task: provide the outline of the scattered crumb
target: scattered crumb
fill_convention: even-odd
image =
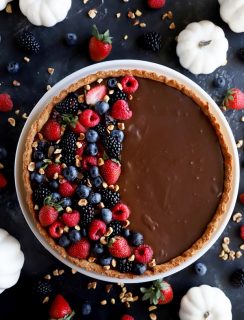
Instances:
[[[109,284],[105,286],[105,290],[108,294],[110,292],[113,286],[112,284]]]
[[[115,302],[116,302],[114,298],[111,299],[111,304],[115,304]]]
[[[51,85],[47,85],[46,90],[47,88],[47,92],[48,91],[52,88]]]
[[[51,279],[51,275],[49,274],[48,274],[44,277],[46,280],[50,280]]]
[[[244,122],[244,116],[241,117],[241,122]]]
[[[43,299],[42,303],[44,304],[49,302],[49,297],[47,296]]]
[[[169,19],[171,19],[169,20],[173,19],[173,15],[172,11],[169,11],[165,13],[162,15],[162,20]]]
[[[232,217],[232,220],[237,223],[239,223],[242,219],[242,214],[239,212],[235,213]]]
[[[146,27],[146,23],[142,23],[144,22],[140,23],[139,25],[141,28],[145,28]]]
[[[25,57],[22,59],[28,63],[30,62],[30,58],[25,56]]]
[[[4,167],[4,166],[0,161],[0,169],[3,169]]]
[[[135,13],[136,16],[138,17],[142,16],[142,12],[141,11],[137,9]]]
[[[135,13],[131,11],[129,11],[127,15],[129,17],[127,18],[134,19],[135,19]]]
[[[129,39],[128,38],[128,35],[126,35],[122,38],[125,40]]]
[[[16,123],[15,119],[13,118],[8,118],[8,122],[9,122],[11,126],[15,127]]]
[[[50,66],[47,70],[50,75],[52,75],[54,73],[55,69],[51,67]]]
[[[157,318],[156,314],[152,313],[149,314],[151,320],[157,320]]]
[[[12,14],[12,5],[9,3],[8,3],[5,9],[6,13]]]
[[[77,272],[77,270],[72,268],[71,270],[72,274],[76,274]]]
[[[18,108],[15,112],[16,116],[17,115],[21,112],[20,111]]]
[[[107,300],[103,300],[99,303],[102,305],[107,305]]]
[[[19,81],[15,80],[14,79],[12,83],[14,87],[15,86],[20,86],[21,85]]]
[[[27,113],[23,113],[22,116],[23,119],[28,119],[28,117]]]
[[[173,21],[171,24],[170,22],[169,28],[170,30],[174,30],[176,27],[175,23]]]
[[[94,19],[95,18],[97,14],[97,10],[95,8],[88,11],[88,16],[92,19]]]
[[[236,144],[237,148],[241,148],[243,145],[243,140],[241,139],[237,141]]]
[[[150,312],[157,309],[157,306],[153,305],[154,306],[151,306],[148,308],[149,312]]]
[[[87,4],[89,0],[83,0],[83,4]]]
[[[116,18],[120,18],[121,17],[121,13],[116,13]]]
[[[89,282],[87,287],[90,291],[90,289],[94,289],[95,290],[97,286],[97,281],[92,281],[94,282]]]

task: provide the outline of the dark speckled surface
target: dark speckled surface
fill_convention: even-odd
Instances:
[[[143,1],[136,0],[127,2],[107,0],[100,1],[90,0],[87,5],[83,5],[81,0],[74,0],[67,19],[52,28],[36,27],[29,24],[18,8],[18,1],[13,1],[13,14],[0,13],[0,32],[2,39],[0,46],[0,92],[8,92],[13,97],[15,108],[21,110],[20,116],[16,116],[16,128],[11,127],[6,120],[10,115],[0,115],[0,144],[6,147],[8,151],[8,158],[6,162],[4,171],[9,179],[9,185],[0,195],[0,227],[5,228],[19,240],[25,255],[25,263],[18,284],[0,295],[0,320],[11,320],[19,318],[40,320],[48,319],[47,311],[48,305],[44,306],[32,294],[33,283],[42,276],[57,268],[65,268],[64,276],[52,280],[56,290],[64,294],[76,310],[79,318],[81,301],[85,299],[91,300],[93,305],[93,313],[86,319],[118,319],[125,311],[125,307],[117,302],[115,306],[100,306],[99,302],[107,297],[111,297],[119,291],[116,285],[108,296],[104,290],[105,283],[99,282],[97,291],[87,291],[86,286],[90,279],[78,274],[72,277],[70,271],[49,254],[41,245],[29,229],[21,213],[15,193],[13,170],[15,151],[19,135],[24,124],[21,114],[24,112],[29,113],[45,91],[48,84],[52,85],[74,71],[91,64],[87,52],[87,42],[89,38],[91,26],[94,22],[102,29],[109,28],[114,38],[114,47],[109,59],[120,59],[127,58],[147,60],[162,64],[177,70],[188,76],[203,88],[219,103],[226,88],[222,90],[213,88],[212,82],[216,74],[224,76],[226,80],[226,87],[238,87],[244,90],[244,64],[236,55],[237,49],[244,46],[244,39],[243,34],[234,34],[220,18],[218,0],[209,0],[201,1],[195,0],[179,1],[168,1],[164,9],[157,11],[148,10]],[[237,251],[241,241],[238,236],[239,226],[230,221],[224,233],[219,240],[201,259],[208,267],[208,274],[202,278],[195,275],[191,266],[175,275],[168,278],[174,289],[176,299],[169,305],[159,307],[157,313],[158,319],[177,320],[180,300],[190,287],[204,283],[218,287],[223,290],[232,301],[234,320],[244,320],[244,290],[232,288],[229,282],[229,277],[233,270],[239,267],[244,267],[243,256],[238,261],[224,262],[218,258],[222,236],[230,236],[232,248]],[[229,41],[228,64],[207,76],[194,76],[180,66],[175,53],[175,37],[188,23],[208,19],[223,27]],[[15,47],[14,36],[24,29],[31,30],[40,40],[42,44],[41,53],[30,57],[31,61],[27,64],[23,60],[24,54]],[[163,47],[159,53],[146,52],[138,47],[136,39],[145,30],[154,30],[160,32],[163,38]],[[238,112],[229,111],[225,113],[236,139],[242,139],[244,125],[240,120],[243,115],[242,111]],[[126,14],[129,9],[134,10],[138,8],[144,13],[140,20],[147,23],[147,28],[133,27]],[[149,319],[147,310],[148,304],[137,301],[129,311],[138,319]],[[63,43],[63,35],[67,32],[77,32],[79,39],[79,46],[68,48]],[[161,22],[161,14],[168,10],[173,10],[176,29],[172,31],[168,30],[169,21]],[[6,64],[11,60],[21,62],[21,71],[15,76],[9,75],[6,71]],[[98,16],[93,20],[88,18],[87,11],[95,7],[98,11]],[[11,82],[15,79],[21,82],[21,87],[13,87]],[[140,285],[128,286],[134,293],[138,292]],[[52,76],[47,73],[47,67],[52,67],[56,70]],[[118,12],[122,12],[121,18],[117,20],[114,15]],[[243,151],[239,150],[240,160],[243,163]],[[243,207],[237,202],[236,209],[242,211]],[[240,184],[240,192],[244,192],[244,184]],[[129,35],[128,41],[122,39],[125,34]],[[244,173],[241,168],[241,182]]]

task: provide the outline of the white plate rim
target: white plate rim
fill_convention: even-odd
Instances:
[[[197,260],[210,249],[220,236],[224,230],[232,214],[235,204],[238,191],[240,174],[239,171],[239,158],[234,137],[228,123],[220,109],[209,95],[198,85],[190,79],[182,74],[168,67],[151,62],[140,60],[123,59],[121,60],[113,60],[91,65],[81,69],[69,75],[60,81],[48,91],[44,95],[38,102],[31,112],[21,133],[17,147],[16,152],[14,170],[15,181],[17,197],[23,214],[27,223],[34,234],[43,246],[54,256],[66,265],[87,276],[100,280],[110,282],[139,283],[151,281],[169,276],[186,268]],[[71,84],[88,75],[100,71],[115,70],[118,69],[140,69],[164,75],[169,78],[174,79],[182,83],[194,91],[203,99],[209,103],[211,111],[217,119],[221,127],[233,159],[233,186],[230,198],[227,204],[227,210],[221,224],[211,238],[198,253],[188,259],[180,265],[166,272],[155,274],[157,275],[137,277],[133,279],[127,278],[120,279],[103,275],[83,269],[65,259],[47,243],[45,239],[41,236],[28,212],[28,208],[25,201],[22,178],[22,158],[25,138],[31,125],[46,104],[62,90],[66,88]]]

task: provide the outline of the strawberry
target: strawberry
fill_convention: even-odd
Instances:
[[[109,185],[112,185],[116,184],[117,180],[118,180],[121,173],[121,166],[119,162],[116,162],[110,159],[106,160],[105,160],[103,165],[98,169],[100,169],[100,173],[105,182]]]
[[[132,76],[126,76],[122,78],[121,83],[124,92],[130,94],[136,92],[139,86],[138,81]]]
[[[120,320],[135,320],[134,317],[133,317],[130,315],[126,315],[128,314],[124,315],[123,315]]]
[[[13,106],[13,102],[9,94],[5,93],[1,93],[3,94],[0,94],[0,111],[3,112],[8,112],[12,110]]]
[[[153,282],[153,285],[149,288],[140,288],[140,291],[144,294],[142,298],[143,301],[150,299],[150,304],[158,305],[156,304],[166,304],[172,301],[173,297],[173,291],[171,285],[167,282],[161,279],[162,280],[157,280]]]
[[[50,225],[48,231],[49,229],[49,233],[53,239],[54,237],[55,239],[60,238],[63,233],[64,224],[63,223],[59,221],[56,221],[54,222]]]
[[[65,320],[71,320],[73,317],[75,313],[72,310],[69,304],[64,297],[60,294],[58,294],[54,299],[50,307],[49,311],[49,315],[50,319]]]
[[[89,128],[92,127],[96,126],[100,121],[100,118],[98,114],[92,110],[88,109],[87,109],[81,113],[79,117],[79,120],[82,125]]]
[[[53,207],[48,205],[44,205],[40,210],[39,213],[39,220],[42,226],[48,226],[50,225],[57,220],[58,216],[58,211]]]
[[[60,164],[52,163],[50,164],[49,164],[45,170],[45,173],[48,179],[53,179],[53,178],[56,173],[61,174],[62,169]]]
[[[152,259],[153,255],[153,251],[151,247],[148,245],[144,244],[137,247],[134,252],[136,261],[138,261],[140,263],[146,264],[150,262]]]
[[[241,193],[239,196],[239,200],[241,204],[244,204],[244,193]]]
[[[126,239],[120,236],[116,236],[112,238],[109,243],[109,251],[112,256],[118,258],[128,258],[131,254],[131,249]]]
[[[4,188],[7,184],[7,181],[5,177],[1,172],[0,175],[0,189]]]
[[[75,190],[74,184],[73,186],[70,182],[66,181],[62,183],[60,183],[59,188],[59,192],[62,197],[70,197],[74,194]]]
[[[82,140],[84,141],[79,141],[81,145],[80,147],[76,149],[76,155],[81,156],[83,155],[85,149],[87,144],[86,141]]]
[[[42,131],[43,131],[44,138],[49,141],[57,141],[61,136],[61,127],[60,125],[57,121],[53,120],[48,120],[48,121],[44,126]]]
[[[244,94],[241,90],[236,88],[233,88],[228,90],[226,95],[223,101],[223,106],[227,108],[238,110],[243,109],[244,107]]]
[[[112,106],[110,114],[114,119],[119,120],[127,120],[131,118],[132,116],[132,112],[129,108],[129,107],[128,103],[124,100],[117,100]]]
[[[96,219],[92,221],[89,228],[89,236],[91,240],[98,240],[105,234],[106,230],[106,224],[101,220]]]
[[[243,241],[244,239],[244,226],[243,224],[240,228],[240,236]]]
[[[81,162],[81,166],[84,170],[88,170],[93,166],[97,166],[97,158],[93,156],[87,156],[83,157]]]
[[[115,205],[112,210],[112,216],[114,220],[123,221],[124,221],[128,219],[130,215],[130,211],[127,205],[120,203],[119,203]]]
[[[74,114],[63,114],[62,117],[63,122],[66,124],[68,124],[72,132],[77,133],[77,134],[84,133],[86,132],[86,128],[79,122],[78,117],[73,115]]]
[[[94,25],[93,24],[92,32],[92,36],[90,39],[89,44],[89,48],[90,58],[94,61],[99,62],[97,61],[101,61],[107,57],[110,53],[112,49],[112,37],[110,37],[110,34],[108,29],[104,34],[100,34],[96,26]]]
[[[164,7],[164,6],[166,2],[166,0],[148,0],[147,3],[150,8],[155,9],[159,9],[163,7]]]
[[[98,85],[87,91],[87,92],[85,96],[86,102],[89,105],[94,105],[98,102],[102,100],[106,94],[106,86],[104,85]]]
[[[69,212],[65,212],[62,216],[62,221],[69,227],[74,227],[79,224],[80,218],[80,213],[76,210],[72,210],[74,211],[67,213]]]
[[[87,131],[85,127],[77,120],[75,124],[74,125],[70,125],[71,132],[72,130],[73,132],[78,134],[83,133],[85,133]]]
[[[84,238],[79,241],[72,244],[67,250],[68,254],[72,257],[80,259],[85,259],[88,257],[90,249],[90,244],[88,240]]]

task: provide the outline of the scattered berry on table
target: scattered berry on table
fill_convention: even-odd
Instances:
[[[94,25],[93,24],[92,33],[92,37],[90,38],[89,45],[89,52],[91,60],[96,61],[96,62],[104,60],[110,53],[112,49],[112,38],[110,35],[109,30],[108,30],[102,34],[100,34],[96,26]]]
[[[7,152],[6,148],[2,147],[0,147],[0,161],[1,161],[7,158]]]
[[[133,262],[128,260],[129,259],[118,259],[117,262],[118,271],[124,273],[130,273],[132,270],[133,266]]]
[[[122,130],[120,130],[114,129],[116,130],[111,131],[111,136],[116,138],[121,144],[124,139],[124,134]]]
[[[165,6],[166,0],[147,0],[147,3],[150,8],[155,9],[159,9]]]
[[[112,212],[111,210],[106,208],[102,208],[101,210],[101,214],[102,218],[105,223],[110,223],[112,219]]]
[[[137,247],[143,244],[144,240],[144,238],[142,234],[138,232],[133,232],[129,235],[127,235],[131,237],[130,238],[129,240],[132,245],[136,247]]]
[[[65,34],[65,35],[64,39],[67,46],[73,46],[77,44],[78,40],[77,35],[74,33],[69,33]]]
[[[64,178],[68,180],[69,181],[73,181],[77,178],[78,174],[78,172],[76,168],[76,167],[73,166],[69,166],[67,167],[63,170],[63,174]]]
[[[112,214],[113,220],[121,221],[125,221],[129,218],[130,214],[130,210],[129,210],[128,206],[122,203],[119,203],[115,205],[112,210]]]
[[[60,238],[63,232],[64,225],[63,224],[61,221],[56,221],[54,222],[50,225],[48,229],[49,233],[52,238],[56,239]]]
[[[81,307],[81,311],[82,315],[88,315],[90,314],[92,310],[91,305],[89,302],[86,302],[82,303]]]
[[[20,66],[18,62],[12,62],[14,61],[10,62],[7,64],[7,70],[10,74],[14,74],[18,73],[18,72],[20,68]]]
[[[112,234],[109,236],[113,237],[121,234],[123,229],[122,224],[120,221],[111,221],[111,223],[109,223],[108,228],[111,227],[113,230]]]
[[[167,282],[163,280],[157,280],[152,282],[154,283],[148,288],[140,288],[141,292],[144,294],[142,298],[143,301],[148,300],[150,300],[150,304],[155,304],[153,305],[162,304],[166,304],[172,301],[173,299],[173,291],[171,285]]]
[[[239,269],[235,270],[232,274],[230,279],[233,286],[238,287],[244,287],[244,269]]]
[[[156,32],[148,32],[143,35],[140,40],[141,40],[141,44],[144,49],[150,50],[154,52],[156,52],[160,50],[162,46],[162,38],[160,34]]]
[[[243,241],[244,239],[244,226],[243,224],[240,228],[240,236]]]
[[[109,107],[110,107],[108,103],[104,101],[98,101],[95,106],[95,110],[98,114],[102,115],[106,113],[109,109]]]
[[[222,76],[216,76],[213,81],[213,83],[214,87],[219,88],[224,88],[226,83],[225,78]]]
[[[69,94],[64,100],[57,104],[55,108],[59,113],[64,114],[76,114],[79,108],[79,103],[77,97],[73,94]]]
[[[71,320],[72,319],[74,315],[74,310],[73,312],[69,304],[65,298],[60,294],[57,294],[51,304],[49,311],[49,315],[51,319],[67,319]]]
[[[153,252],[152,248],[149,245],[143,244],[134,249],[136,250],[134,252],[135,256],[135,260],[140,263],[146,264],[150,262],[151,261],[153,256]]]
[[[62,235],[59,239],[58,243],[61,247],[65,248],[69,246],[70,245],[70,241],[66,235]]]
[[[223,106],[227,107],[226,108],[239,110],[244,108],[244,94],[240,89],[236,88],[232,88],[228,90],[225,97],[223,101]]]
[[[139,86],[138,81],[132,76],[126,76],[122,78],[121,82],[123,89],[124,92],[130,94],[136,92]]]
[[[241,47],[238,51],[238,55],[240,59],[244,61],[244,46],[242,49]]]
[[[110,159],[106,160],[105,160],[103,165],[101,166],[100,167],[100,171],[101,175],[105,182],[109,185],[115,185],[118,180],[120,176],[121,172],[121,167],[120,163],[114,161]]]
[[[118,192],[108,189],[104,189],[101,191],[102,201],[106,207],[110,209],[116,205],[120,200],[120,194]]]
[[[79,231],[74,229],[70,231],[68,235],[69,236],[69,240],[74,243],[81,240],[81,235]]]
[[[39,214],[39,220],[42,226],[48,226],[50,225],[57,220],[58,216],[58,212],[54,207],[47,205],[45,205],[40,209]]]
[[[40,45],[38,41],[32,33],[28,31],[23,31],[17,38],[17,43],[21,49],[28,53],[35,53],[39,52],[40,48]]]
[[[110,135],[104,139],[104,147],[108,155],[111,159],[116,159],[117,161],[120,157],[122,150],[122,144],[115,138]]]
[[[0,96],[0,112],[8,112],[12,110],[13,108],[13,102],[9,94],[5,93],[1,93]]]
[[[43,279],[44,280],[39,280],[37,284],[34,285],[33,290],[34,288],[34,293],[42,297],[47,296],[51,293],[52,293],[53,289],[51,284],[50,281]]]
[[[207,272],[207,268],[205,264],[201,263],[197,262],[199,263],[195,263],[194,266],[195,271],[197,275],[204,276]]]
[[[69,227],[74,227],[79,224],[80,218],[80,214],[77,210],[73,210],[73,211],[69,213],[67,212],[65,212],[62,216],[62,220],[66,226],[67,225]]]
[[[80,114],[79,119],[80,123],[84,126],[88,128],[94,127],[97,126],[100,121],[100,118],[98,114],[92,110],[90,109],[86,109]]]
[[[48,120],[44,126],[42,130],[44,138],[49,141],[57,141],[61,136],[61,127],[59,123],[54,120]]]
[[[84,238],[81,239],[81,240],[72,244],[67,250],[68,254],[72,257],[80,259],[85,259],[88,257],[90,250],[90,244],[88,240]]]
[[[132,112],[129,107],[128,103],[124,100],[117,100],[112,106],[110,113],[113,118],[117,120],[127,120],[131,118],[133,113]]]
[[[89,237],[90,239],[95,241],[100,239],[105,233],[107,228],[105,223],[102,220],[94,219],[91,223],[89,227]]]
[[[118,258],[128,258],[131,254],[131,249],[126,239],[120,236],[114,236],[116,237],[111,238],[109,244],[109,251],[112,256]]]

